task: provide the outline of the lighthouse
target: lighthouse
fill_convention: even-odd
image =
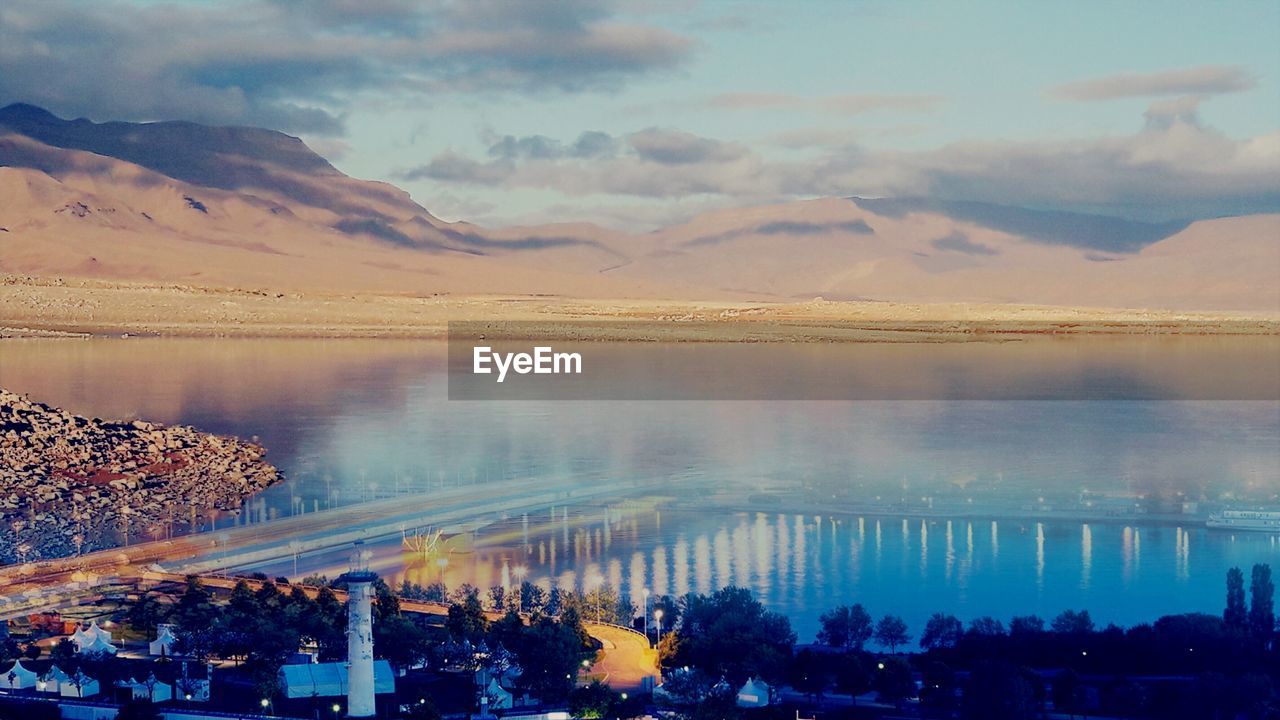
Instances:
[[[368,718],[376,715],[371,605],[373,590],[372,584],[378,576],[368,569],[366,554],[362,542],[357,541],[353,551],[350,571],[343,576],[348,586],[348,718]]]

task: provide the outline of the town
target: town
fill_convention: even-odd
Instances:
[[[367,552],[356,542],[348,572],[338,577],[192,576],[7,621],[0,656],[0,717],[89,719],[312,718],[722,718],[992,718],[1095,717],[1138,718],[1267,717],[1280,667],[1270,566],[1254,565],[1248,580],[1239,568],[1228,572],[1223,615],[1192,614],[1162,617],[1130,628],[1095,626],[1087,610],[1067,611],[1047,621],[1034,616],[962,619],[940,612],[918,629],[889,612],[876,619],[861,602],[824,612],[818,637],[800,645],[786,617],[765,610],[749,590],[733,587],[682,597],[645,595],[643,608],[604,585],[584,594],[522,581],[487,589],[403,584],[392,589],[366,566]]]

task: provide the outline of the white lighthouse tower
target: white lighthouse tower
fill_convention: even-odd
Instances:
[[[378,576],[369,570],[363,543],[357,540],[353,552],[350,571],[344,575],[348,589],[348,716],[352,718],[365,718],[372,717],[376,714],[371,607],[373,591],[372,584]]]

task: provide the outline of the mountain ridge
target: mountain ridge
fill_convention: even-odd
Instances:
[[[1199,309],[1280,309],[1280,296],[1269,276],[1280,269],[1280,215],[1151,223],[1114,217],[925,198],[824,198],[710,212],[653,232],[634,234],[580,222],[492,229],[440,220],[394,185],[350,178],[295,137],[261,128],[220,128],[183,122],[131,123],[63,120],[35,106],[16,104],[0,109],[0,225],[0,272],[93,277],[418,294],[500,293],[607,297],[801,299],[816,297],[904,301],[1025,303]]]

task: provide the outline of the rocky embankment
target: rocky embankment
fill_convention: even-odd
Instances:
[[[245,497],[277,482],[281,474],[266,460],[263,446],[229,437],[208,434],[186,426],[167,426],[141,421],[116,422],[81,417],[0,389],[0,560],[0,564],[69,555],[111,545],[122,540],[125,529],[132,538],[149,539],[188,529],[213,512],[237,509]]]

